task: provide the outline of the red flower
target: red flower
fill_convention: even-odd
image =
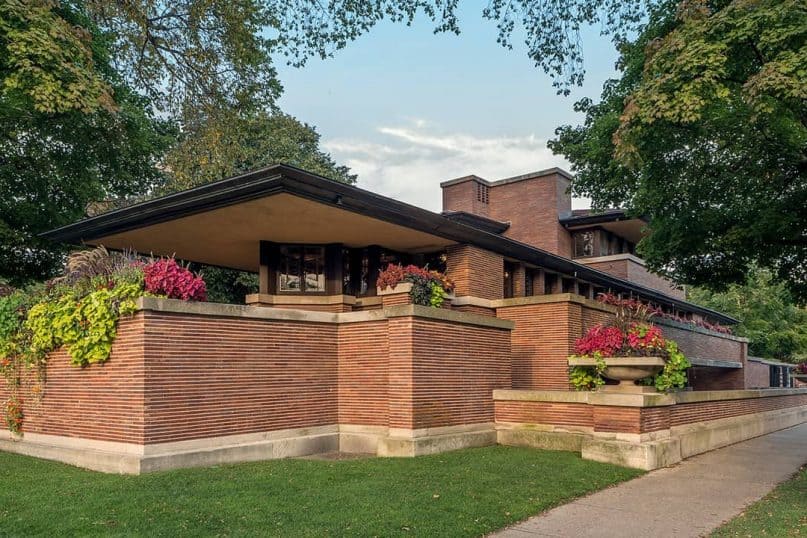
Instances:
[[[605,356],[613,355],[623,347],[625,336],[617,327],[597,325],[589,330],[584,337],[577,340],[575,346],[575,353],[579,355],[593,355],[598,352]]]
[[[181,266],[172,258],[158,260],[143,267],[144,274],[145,288],[147,292],[172,298],[190,301],[206,301],[206,286],[202,277]]]

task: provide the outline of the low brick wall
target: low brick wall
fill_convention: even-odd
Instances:
[[[537,391],[497,391],[495,397],[495,415],[497,423],[511,423],[533,425],[566,426],[577,426],[590,428],[597,432],[648,433],[673,427],[793,407],[807,406],[807,390],[769,389],[765,390],[714,391],[674,393],[669,395],[624,395],[578,392],[568,393]]]
[[[461,430],[471,426],[485,427],[488,442],[495,442],[492,390],[510,387],[510,322],[493,318],[410,305],[391,306],[369,312],[331,313],[144,299],[142,310],[130,319],[121,320],[111,357],[106,363],[82,368],[71,367],[63,350],[49,357],[44,397],[38,406],[25,394],[23,442],[4,446],[10,448],[24,447],[28,438],[48,441],[44,436],[110,443],[124,443],[130,449],[98,444],[99,450],[147,454],[165,445],[172,455],[182,450],[253,445],[268,439],[294,437],[297,449],[282,454],[335,449],[343,426],[364,440],[357,450],[373,450],[383,437],[395,437],[397,445],[384,446],[385,455],[409,455],[427,450],[411,439],[422,437],[421,430],[440,429],[439,436],[458,434],[449,442],[462,444]],[[310,438],[336,438],[336,444],[312,444]],[[445,449],[432,441],[433,450]]]
[[[646,469],[668,465],[695,454],[807,421],[807,389],[768,389],[764,390],[694,391],[669,394],[631,394],[608,392],[575,392],[507,390],[494,392],[498,443],[582,451],[584,457]]]

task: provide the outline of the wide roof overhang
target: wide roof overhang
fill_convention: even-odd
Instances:
[[[263,240],[287,243],[340,243],[356,247],[374,245],[405,252],[429,252],[457,243],[468,243],[500,255],[620,292],[637,294],[648,300],[707,316],[724,323],[737,323],[734,318],[672,297],[514,240],[452,220],[436,213],[285,165],[274,165],[262,169],[99,215],[44,233],[43,238],[74,244],[99,245],[115,249],[132,248],[143,254],[174,255],[185,260],[256,272],[259,264],[259,242]]]
[[[638,243],[643,237],[647,223],[646,219],[640,218],[630,217],[622,210],[610,210],[600,213],[594,213],[583,215],[575,215],[560,219],[561,224],[569,231],[583,230],[598,227],[609,231],[633,243]]]

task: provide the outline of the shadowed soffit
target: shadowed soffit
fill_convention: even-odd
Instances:
[[[116,249],[133,248],[142,253],[176,256],[187,260],[253,271],[258,269],[259,241],[322,243],[343,243],[349,246],[379,245],[391,249],[412,252],[426,252],[457,243],[467,243],[503,256],[620,292],[636,292],[649,300],[708,316],[724,323],[736,323],[734,319],[718,312],[695,305],[531,246],[408,204],[285,165],[274,165],[259,170],[89,218],[42,234],[45,238],[73,244],[101,245]]]

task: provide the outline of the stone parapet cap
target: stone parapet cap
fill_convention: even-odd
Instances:
[[[676,394],[677,403],[693,403],[713,401],[748,399],[795,395],[807,394],[807,388],[771,388],[769,389],[747,389],[712,391],[695,391],[681,392]]]
[[[247,294],[245,303],[248,305],[259,303],[265,305],[322,305],[345,304],[352,305],[356,303],[356,297],[351,295],[296,295],[274,294]]]
[[[373,310],[355,312],[335,313],[257,306],[249,306],[201,302],[196,302],[150,297],[142,297],[137,300],[137,310],[146,311],[204,316],[323,323],[351,323],[373,321],[401,317],[412,317],[509,330],[514,329],[514,322],[494,317],[417,305],[399,305]]]
[[[471,313],[454,311],[441,308],[434,308],[426,306],[408,304],[387,307],[383,309],[384,316],[388,318],[403,317],[414,317],[481,326],[494,328],[512,330],[515,326],[515,322],[490,316]]]

